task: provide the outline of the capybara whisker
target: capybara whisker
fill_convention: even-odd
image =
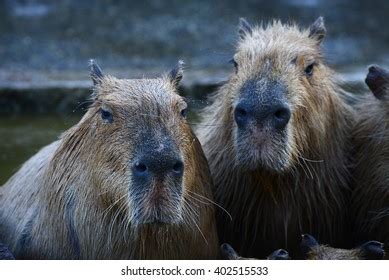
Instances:
[[[208,202],[214,205],[220,209],[229,216],[229,217],[232,221],[232,217],[230,213],[224,208],[219,204],[214,201],[211,200],[197,193],[195,193],[191,191],[188,192],[190,193],[197,196],[201,199],[203,199]],[[203,201],[202,203],[204,203]]]

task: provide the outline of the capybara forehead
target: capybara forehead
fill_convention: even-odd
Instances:
[[[309,30],[301,30],[298,26],[291,24],[287,24],[283,25],[280,21],[276,21],[266,26],[254,26],[251,36],[247,36],[238,42],[236,58],[241,59],[246,63],[251,61],[265,58],[282,63],[289,63],[296,58],[303,57],[313,58],[320,57],[320,50],[319,45],[316,40],[309,38]]]
[[[160,108],[170,110],[172,106],[177,106],[184,102],[178,94],[174,86],[165,78],[145,79],[120,79],[110,76],[105,76],[102,80],[101,84],[95,89],[96,98],[99,102],[111,107],[119,107],[123,109],[127,108],[131,110],[144,111],[151,111],[156,108]]]

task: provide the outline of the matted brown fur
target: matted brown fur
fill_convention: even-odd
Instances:
[[[377,66],[371,66],[366,81],[372,90],[375,96],[370,93],[358,104],[358,121],[353,133],[355,148],[356,165],[354,175],[355,189],[353,192],[353,218],[355,222],[353,233],[356,242],[363,242],[367,240],[374,239],[385,243],[389,249],[389,72]]]
[[[344,101],[350,96],[340,89],[331,70],[324,64],[320,47],[320,42],[324,36],[324,26],[320,18],[315,24],[320,26],[320,32],[311,36],[312,30],[303,30],[293,24],[283,24],[277,20],[267,25],[257,26],[248,31],[241,25],[241,39],[238,43],[234,58],[239,68],[217,92],[212,99],[212,104],[202,113],[202,120],[197,129],[198,135],[207,157],[216,186],[216,201],[231,214],[232,220],[223,212],[218,213],[218,229],[221,242],[230,243],[242,256],[263,258],[278,248],[284,248],[290,252],[292,258],[301,257],[299,253],[299,237],[304,232],[312,232],[327,244],[344,247],[346,242],[347,221],[346,198],[348,194],[350,177],[349,170],[349,138],[354,117],[353,109]],[[292,113],[287,129],[287,140],[285,144],[276,143],[267,147],[256,154],[250,150],[256,144],[247,140],[245,145],[237,145],[236,140],[237,126],[234,120],[234,107],[239,97],[239,91],[246,80],[257,76],[279,81],[285,84],[288,92],[287,97]],[[276,166],[273,170],[259,167],[253,158],[258,154],[269,159],[266,164]],[[309,79],[304,76],[304,67],[314,62],[315,64],[313,76]],[[242,167],[238,158],[239,148],[245,151],[240,153],[250,157]]]
[[[176,92],[176,82],[165,76],[161,78],[132,80],[118,79],[111,76],[105,76],[96,84],[93,103],[80,122],[65,132],[59,140],[45,147],[23,165],[19,171],[0,189],[0,227],[1,239],[8,244],[17,258],[38,259],[196,259],[217,258],[219,251],[212,201],[212,183],[207,163],[199,142],[180,113],[186,102]],[[161,129],[165,129],[178,145],[185,164],[181,202],[182,221],[163,226],[154,224],[143,225],[135,223],[131,195],[131,174],[129,165],[134,149],[139,143],[133,142],[136,136],[147,128],[151,128],[149,138],[158,137]],[[112,124],[102,121],[100,109],[106,107],[111,110],[114,118]]]

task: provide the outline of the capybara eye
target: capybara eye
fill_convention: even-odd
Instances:
[[[304,71],[307,77],[311,77],[313,73],[314,65],[314,63],[310,64],[310,65],[306,67]]]
[[[236,72],[238,71],[238,63],[234,60],[236,59],[232,59],[228,62],[234,65]]]
[[[113,118],[112,113],[106,110],[102,109],[100,109],[102,119],[110,123],[114,122],[113,121]]]

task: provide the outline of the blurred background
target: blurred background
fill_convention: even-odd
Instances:
[[[27,159],[45,145],[56,139],[60,133],[78,121],[87,107],[83,102],[91,92],[87,66],[89,58],[95,58],[104,71],[122,77],[134,78],[145,76],[155,76],[172,68],[180,57],[186,62],[186,72],[182,86],[182,93],[188,98],[194,119],[198,109],[206,104],[205,97],[226,79],[233,69],[228,63],[232,56],[234,44],[237,38],[238,17],[245,17],[251,22],[268,21],[274,18],[296,22],[306,27],[321,15],[325,17],[327,32],[324,47],[327,63],[338,71],[344,87],[357,92],[366,90],[363,82],[368,64],[378,63],[389,68],[389,0],[366,1],[360,0],[239,0],[207,1],[203,0],[173,1],[151,0],[136,1],[112,0],[101,1],[85,0],[0,0],[0,185],[4,183],[20,166]]]

